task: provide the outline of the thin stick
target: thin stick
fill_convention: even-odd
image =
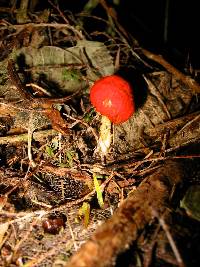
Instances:
[[[68,215],[67,218],[67,222],[71,236],[73,243],[75,251],[79,250],[78,249],[78,247],[76,241],[75,236],[72,229],[70,221]]]
[[[152,209],[152,211],[153,215],[157,218],[161,226],[165,232],[166,235],[171,247],[173,252],[175,256],[179,267],[185,267],[185,265],[180,254],[178,249],[175,243],[169,230],[169,228],[162,217],[159,216],[156,210]]]
[[[24,134],[15,135],[11,135],[3,137],[0,137],[0,144],[9,144],[19,142],[28,142],[28,133],[24,133]],[[49,130],[43,130],[34,132],[33,135],[34,140],[39,141],[43,140],[49,136],[54,136],[58,134],[58,132],[52,129],[47,129]]]
[[[34,129],[33,128],[33,112],[31,112],[30,115],[29,123],[28,132],[28,156],[30,164],[32,167],[36,167],[36,165],[33,159],[32,154],[31,148],[33,133]]]
[[[68,24],[49,23],[25,23],[27,24],[19,25],[9,25],[1,27],[2,30],[14,29],[23,30],[24,28],[31,27],[36,28],[41,27],[45,27],[62,28],[66,28],[72,30],[81,40],[84,39],[84,38],[81,32],[74,27]]]

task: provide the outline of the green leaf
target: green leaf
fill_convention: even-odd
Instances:
[[[104,204],[103,197],[102,193],[101,188],[97,179],[97,175],[95,174],[93,174],[94,185],[97,195],[98,202],[100,207],[103,208]]]
[[[180,207],[184,209],[188,215],[189,216],[199,221],[200,221],[200,185],[193,185],[189,187],[185,194],[183,198],[180,202]]]
[[[63,77],[63,81],[72,81],[76,80],[76,81],[80,79],[80,73],[77,73],[79,72],[75,70],[71,70],[63,69],[62,73]]]
[[[79,210],[79,215],[85,219],[83,219],[84,221],[84,226],[86,229],[89,223],[90,209],[90,204],[86,202],[85,201],[82,205],[82,206]]]
[[[74,152],[70,151],[67,151],[66,153],[67,161],[68,164],[70,168],[71,167],[73,166],[73,160]]]
[[[86,113],[84,117],[83,116],[84,121],[88,123],[89,122],[93,119],[93,115],[95,112],[93,108],[89,113]]]
[[[50,156],[48,157],[53,157],[54,155],[53,147],[52,149],[50,146],[46,146],[46,153]]]

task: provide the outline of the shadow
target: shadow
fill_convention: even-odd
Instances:
[[[116,75],[118,75],[125,79],[125,80],[129,82],[132,87],[135,104],[136,110],[140,108],[144,105],[145,102],[147,97],[148,89],[147,85],[143,77],[140,73],[133,69],[127,68],[123,68],[116,72]]]
[[[36,82],[38,86],[40,86],[46,90],[52,95],[51,97],[47,96],[41,96],[47,98],[53,98],[64,97],[70,95],[71,95],[71,93],[65,92],[61,89],[58,83],[54,80],[52,80],[48,79],[46,74],[41,71],[41,73],[37,73],[38,77]],[[18,72],[23,74],[24,79],[23,83],[26,84],[34,81],[33,80],[31,73],[31,70],[29,71],[24,70],[26,69],[30,69],[30,66],[26,64],[26,56],[22,53],[16,58],[16,62],[18,66]],[[34,90],[33,92],[29,86],[27,89],[27,90],[31,92],[33,94],[34,92]],[[40,96],[36,96],[36,98],[40,98]]]
[[[25,69],[29,67],[26,63],[25,56],[25,55],[21,53],[18,57],[17,55],[16,62],[18,66],[18,72],[23,74],[24,78],[24,82],[25,84],[30,82],[31,78],[30,72],[26,72]]]

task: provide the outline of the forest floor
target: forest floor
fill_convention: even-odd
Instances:
[[[0,6],[0,174],[0,266],[47,266],[86,267],[121,266],[125,267],[172,266],[198,266],[200,226],[200,123],[199,102],[200,88],[195,70],[180,70],[171,65],[163,56],[144,49],[119,23],[115,12],[102,0],[99,4],[104,12],[104,17],[92,16],[92,7],[77,15],[64,11],[50,1],[47,9],[35,10],[33,5],[38,1],[31,1],[32,6],[27,6],[28,1],[21,1],[20,7],[13,6]],[[101,117],[90,102],[90,89],[97,79],[114,74],[120,75],[132,85],[135,107],[135,112],[129,120],[120,124],[113,124],[111,128],[112,142],[107,154],[103,155],[97,150]]]

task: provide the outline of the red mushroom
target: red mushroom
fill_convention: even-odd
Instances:
[[[127,121],[132,115],[135,109],[134,104],[131,87],[127,81],[120,77],[116,75],[110,75],[112,76],[107,76],[95,82],[91,89],[90,94],[90,98],[91,102],[98,112],[105,116],[109,118],[112,123],[118,124]]]
[[[91,102],[96,109],[97,112],[101,113],[102,117],[102,122],[100,130],[99,147],[101,151],[105,155],[110,147],[111,139],[111,121],[115,124],[119,124],[128,120],[132,115],[135,110],[134,102],[133,100],[132,89],[128,82],[122,78],[116,75],[110,75],[112,76],[107,76],[96,81],[92,87],[90,93],[90,98]]]

